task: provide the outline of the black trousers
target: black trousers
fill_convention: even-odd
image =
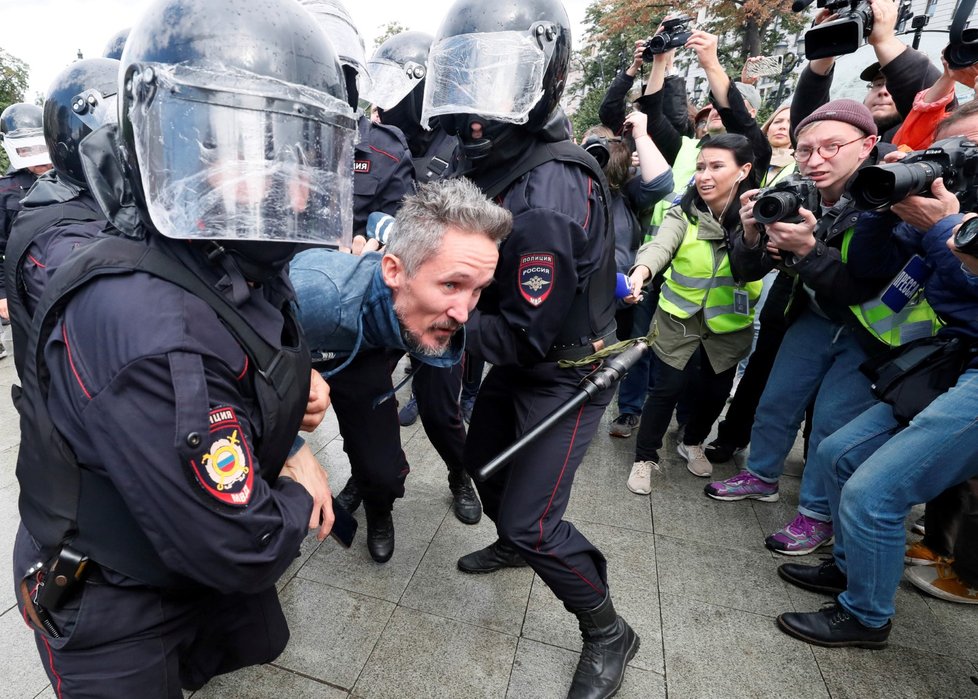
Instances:
[[[331,401],[337,416],[344,449],[350,459],[352,476],[364,499],[365,508],[376,514],[384,514],[390,511],[395,500],[404,496],[404,484],[410,468],[401,446],[396,402],[393,396],[380,400],[393,391],[391,373],[403,353],[377,349],[360,352],[347,367],[329,379]],[[423,364],[417,371],[415,388],[420,416],[430,440],[450,470],[462,468],[462,456],[465,440],[465,433],[458,404],[462,368],[459,364],[447,369],[439,369]]]
[[[571,523],[563,519],[576,471],[582,461],[612,392],[606,390],[595,402],[586,404],[567,415],[489,480],[477,484],[485,514],[495,522],[499,538],[511,543],[560,600],[571,610],[589,610],[601,604],[607,593],[606,559]],[[561,369],[550,362],[528,367],[493,367],[485,377],[474,407],[465,453],[466,468],[472,473],[576,394],[578,383],[589,369]]]
[[[50,613],[63,637],[54,638],[31,624],[40,658],[57,697],[75,699],[183,699],[182,689],[198,689],[215,676],[244,667],[270,662],[280,655],[289,640],[288,628],[275,588],[252,594],[220,594],[215,591],[171,592],[142,587],[121,587],[91,580],[59,610]],[[20,537],[30,537],[21,526],[16,545],[19,552],[29,545]],[[23,617],[25,603],[18,591],[18,604]]]
[[[659,462],[659,450],[677,404],[688,385],[689,375],[685,370],[675,369],[653,355],[652,366],[654,385],[646,400],[643,410],[636,443],[636,461],[649,460]],[[736,365],[719,374],[714,372],[702,344],[687,365],[697,360],[698,354],[699,368],[696,378],[697,384],[697,400],[685,428],[683,443],[689,445],[701,444],[708,436],[714,423],[721,413],[731,388],[736,370]]]

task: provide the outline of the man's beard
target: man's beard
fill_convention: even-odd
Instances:
[[[895,126],[899,125],[903,120],[899,113],[893,113],[879,117],[874,117],[874,121],[877,127],[878,132],[880,136]]]
[[[401,330],[402,338],[410,353],[427,357],[442,357],[448,352],[451,346],[451,341],[446,342],[443,346],[431,346],[427,345],[422,342],[421,336],[408,330],[399,310],[395,304],[395,311],[401,326]],[[429,329],[435,329],[449,331],[453,333],[458,331],[462,327],[461,324],[453,322],[432,325]]]

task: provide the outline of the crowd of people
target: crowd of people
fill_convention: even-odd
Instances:
[[[681,434],[677,450],[692,477],[710,479],[715,464],[746,456],[742,471],[704,486],[704,498],[776,502],[786,459],[802,430],[806,454],[797,515],[763,542],[786,557],[831,552],[819,565],[783,563],[777,573],[791,584],[830,596],[822,610],[779,616],[783,632],[817,646],[883,648],[892,628],[896,590],[903,575],[925,593],[978,605],[978,257],[969,242],[978,234],[978,101],[958,104],[954,86],[975,87],[978,68],[946,55],[941,69],[896,37],[897,2],[871,0],[873,63],[864,70],[865,100],[831,99],[834,57],[806,64],[791,95],[759,123],[764,104],[747,71],[734,82],[718,60],[718,36],[694,28],[683,46],[650,54],[641,40],[578,146],[561,104],[571,50],[568,16],[558,0],[455,0],[435,36],[409,30],[387,39],[371,56],[340,0],[157,0],[134,27],[112,37],[102,58],[77,60],[54,79],[42,106],[12,104],[0,116],[11,172],[0,180],[0,239],[4,248],[0,316],[10,321],[22,439],[17,463],[21,521],[13,557],[17,599],[57,696],[180,696],[222,673],[276,658],[290,634],[274,587],[310,530],[351,543],[350,514],[363,507],[368,555],[382,565],[395,553],[394,509],[411,471],[400,443],[400,427],[418,418],[444,464],[455,517],[465,525],[491,518],[497,538],[456,562],[464,575],[529,565],[579,623],[584,647],[567,697],[593,699],[615,695],[641,640],[613,605],[605,556],[564,516],[573,481],[615,391],[594,392],[487,478],[472,478],[503,449],[569,403],[601,360],[640,336],[652,345],[620,381],[610,435],[635,441],[634,461],[622,466],[623,498],[655,491],[665,435],[675,416]],[[336,493],[300,431],[314,431],[330,405],[336,414],[352,476]],[[677,49],[694,54],[710,86],[708,105],[693,104],[672,66]],[[409,355],[412,399],[398,411],[396,364]],[[905,519],[921,503],[927,513],[913,525],[925,538],[907,544]]]

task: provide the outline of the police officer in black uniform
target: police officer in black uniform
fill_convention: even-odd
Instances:
[[[84,176],[79,149],[81,141],[95,129],[117,120],[117,93],[119,61],[105,58],[77,60],[57,76],[46,93],[44,105],[44,138],[54,168],[40,178],[22,203],[23,209],[13,225],[7,247],[5,275],[9,282],[8,306],[15,349],[15,362],[18,372],[22,374],[31,317],[48,279],[73,250],[95,238],[106,224],[104,215],[88,189]]]
[[[557,366],[558,359],[583,359],[614,337],[614,240],[608,222],[606,183],[596,162],[572,144],[558,103],[566,78],[571,45],[567,15],[559,0],[510,0],[489,4],[476,0],[457,0],[447,14],[429,54],[423,118],[438,118],[443,128],[458,135],[463,161],[460,170],[513,214],[513,232],[501,247],[495,285],[485,292],[466,326],[468,351],[492,363],[475,403],[465,451],[465,464],[472,472],[573,396],[588,368],[564,369]],[[529,565],[578,619],[585,644],[568,696],[575,699],[613,696],[622,683],[626,664],[636,653],[640,639],[614,609],[608,589],[605,557],[564,516],[573,479],[610,396],[604,395],[564,418],[498,473],[478,486],[486,514],[497,524],[498,541],[457,561],[465,573],[487,573],[509,566]]]
[[[41,108],[33,104],[17,103],[9,106],[0,113],[0,139],[10,162],[10,168],[7,174],[0,178],[0,260],[4,257],[7,243],[13,221],[21,210],[21,201],[39,176],[51,169],[51,161],[43,140]],[[4,277],[0,269],[0,317],[5,325],[8,321],[7,302]],[[0,334],[0,358],[5,357],[7,353]]]
[[[298,245],[338,241],[325,236],[352,229],[350,185],[355,119],[347,103],[340,65],[325,34],[293,0],[158,0],[132,30],[122,60],[119,122],[94,131],[81,146],[86,179],[108,219],[121,235],[105,237],[75,252],[52,276],[37,307],[18,404],[23,435],[17,465],[22,523],[15,542],[14,569],[19,605],[34,634],[48,677],[64,696],[180,698],[218,674],[274,659],[286,645],[289,632],[273,585],[294,559],[310,527],[325,537],[333,521],[326,475],[307,447],[288,457],[309,396],[309,352],[290,312],[291,290],[284,269]]]

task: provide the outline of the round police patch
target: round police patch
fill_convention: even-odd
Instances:
[[[210,427],[208,439],[201,445],[206,451],[197,459],[192,459],[190,463],[197,480],[207,494],[228,505],[242,507],[249,503],[253,492],[254,472],[251,453],[234,410],[228,406],[211,411],[209,417]]]
[[[537,252],[524,254],[520,258],[518,275],[517,277],[521,296],[529,303],[534,306],[538,306],[544,302],[551,293],[555,277],[555,259],[552,253]]]

